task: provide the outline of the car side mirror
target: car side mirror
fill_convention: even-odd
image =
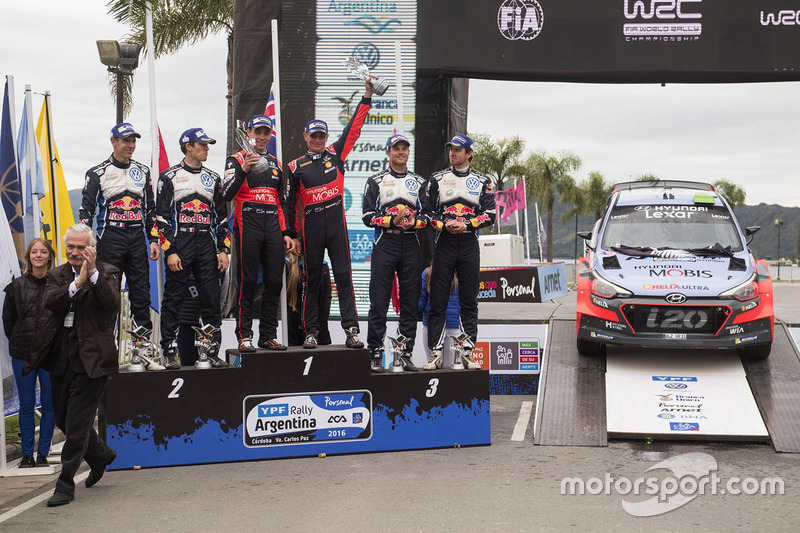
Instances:
[[[755,234],[756,233],[762,228],[759,226],[750,226],[745,228],[746,242],[749,245],[753,239]]]
[[[593,232],[591,231],[579,231],[575,233],[579,237],[585,240],[588,248],[593,249],[589,244],[592,238]]]

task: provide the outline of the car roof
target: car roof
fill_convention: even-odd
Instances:
[[[612,194],[618,195],[617,206],[639,205],[698,205],[709,206],[714,205],[718,206],[723,205],[718,195],[711,185],[699,182],[689,182],[673,180],[664,180],[660,181],[640,182],[630,182],[616,185]]]

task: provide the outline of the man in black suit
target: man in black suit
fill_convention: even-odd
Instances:
[[[100,439],[93,427],[94,418],[109,375],[118,373],[118,358],[114,332],[120,300],[119,285],[119,272],[116,267],[96,261],[95,238],[91,228],[82,224],[77,224],[69,228],[64,238],[68,263],[48,271],[44,305],[53,313],[43,324],[41,340],[46,344],[35,349],[34,364],[38,363],[51,373],[52,402],[57,426],[63,431],[66,437],[62,452],[62,471],[56,483],[55,493],[47,502],[48,508],[67,504],[74,499],[75,487],[74,478],[84,458],[92,469],[84,484],[90,488],[102,477],[106,467],[116,458],[116,452]]]

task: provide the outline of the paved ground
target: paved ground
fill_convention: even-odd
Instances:
[[[80,482],[73,504],[50,510],[43,503],[53,490],[55,476],[40,478],[0,478],[0,531],[155,531],[261,530],[278,531],[433,531],[630,530],[676,528],[715,531],[797,531],[795,512],[800,504],[800,455],[776,453],[769,445],[725,443],[648,443],[635,441],[613,441],[606,448],[538,447],[532,444],[530,419],[523,440],[511,441],[523,403],[535,401],[535,397],[492,397],[492,445],[484,447],[354,455],[109,472],[96,487],[86,490]],[[711,494],[711,487],[697,497],[687,482],[683,506],[668,512],[668,504],[645,503],[653,495],[622,495],[613,488],[613,480],[658,477],[652,481],[671,487],[671,470],[647,470],[661,461],[678,458],[687,453],[707,453],[718,465],[717,475],[724,483],[736,477],[755,484],[767,478],[781,478],[785,495]],[[517,307],[481,306],[481,318],[504,319],[569,318],[574,315],[574,295],[553,303]],[[800,323],[800,286],[783,284],[776,286],[776,316],[787,323]],[[561,495],[563,478],[613,479],[608,494]],[[644,509],[656,516],[637,517],[624,510],[622,501],[639,502],[631,511]],[[622,491],[627,486],[623,480],[617,484]],[[20,512],[20,505],[31,505]]]

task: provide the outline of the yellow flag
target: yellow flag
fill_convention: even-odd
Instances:
[[[55,141],[50,139],[47,116],[48,112],[48,99],[45,98],[36,129],[36,136],[42,158],[43,173],[45,184],[45,195],[40,201],[42,216],[42,237],[50,241],[55,250],[60,251],[58,264],[66,263],[66,254],[63,244],[63,236],[66,232],[75,222],[61,163]],[[56,183],[57,195],[51,194],[54,181]],[[54,221],[53,212],[58,212],[57,227]],[[53,177],[53,168],[55,168],[55,181]]]

